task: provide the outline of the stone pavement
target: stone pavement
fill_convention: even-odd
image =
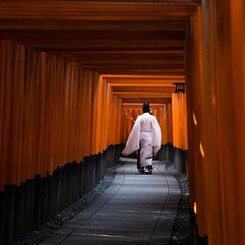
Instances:
[[[97,199],[74,218],[41,243],[43,245],[57,244],[68,245],[78,244],[91,245],[95,244],[100,245],[109,244],[113,245],[130,244],[134,245],[139,244],[168,244],[170,237],[176,214],[179,200],[180,191],[176,179],[165,170],[165,166],[162,162],[156,161],[153,162],[153,171],[152,175],[140,174],[136,168],[136,161],[126,158],[121,158],[124,164],[117,169],[115,178],[111,186]]]

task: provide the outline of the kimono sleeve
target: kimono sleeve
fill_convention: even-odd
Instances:
[[[156,156],[157,152],[160,150],[161,146],[161,140],[162,138],[161,133],[161,129],[157,120],[154,116],[152,122],[152,124],[153,135],[152,136],[152,144],[154,152],[154,156]]]
[[[125,147],[122,153],[125,156],[130,155],[130,154],[139,149],[139,145],[140,131],[140,126],[141,118],[142,117],[138,116],[136,121],[131,131]]]

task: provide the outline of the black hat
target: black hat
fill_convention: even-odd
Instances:
[[[143,113],[150,112],[150,106],[148,102],[144,102],[143,107]]]

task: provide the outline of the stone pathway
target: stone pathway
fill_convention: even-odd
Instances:
[[[41,243],[42,245],[59,244],[67,245],[84,244],[88,245],[97,244],[155,244],[168,244],[170,239],[178,205],[180,192],[177,180],[165,170],[165,164],[155,160],[153,164],[154,169],[152,175],[139,174],[136,168],[136,162],[131,159],[122,158],[123,166],[119,167],[116,172],[116,176],[111,186],[97,199],[74,218]]]

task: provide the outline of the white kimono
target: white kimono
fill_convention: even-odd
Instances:
[[[140,166],[143,167],[147,166],[152,165],[152,160],[159,150],[161,146],[161,131],[160,127],[156,118],[148,113],[144,113],[143,115],[138,116],[136,121],[131,131],[125,148],[122,153],[125,157],[126,156],[141,148],[140,153]]]

